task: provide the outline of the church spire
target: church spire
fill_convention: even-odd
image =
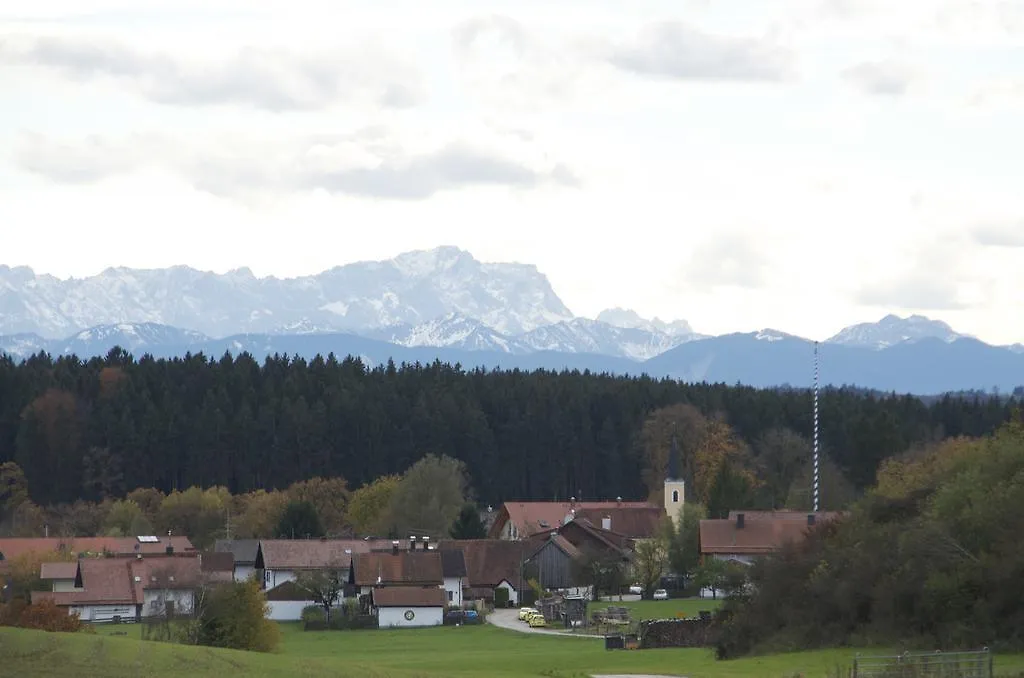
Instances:
[[[673,435],[671,442],[669,457],[668,461],[667,480],[681,480],[679,453],[676,437]]]

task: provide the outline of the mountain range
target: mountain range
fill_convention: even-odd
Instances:
[[[274,354],[358,356],[369,364],[442,361],[473,367],[573,369],[763,386],[808,386],[813,372],[813,342],[772,329],[713,337],[696,333],[686,320],[646,319],[626,308],[607,309],[592,319],[574,316],[534,265],[483,263],[457,247],[442,247],[427,251],[408,252],[388,261],[354,263],[311,276],[287,279],[258,278],[246,268],[218,274],[183,267],[149,270],[112,268],[87,278],[62,280],[21,267],[0,266],[0,351],[21,359],[41,350],[54,354],[101,355],[116,345],[136,354],[170,357],[199,352],[215,356],[246,351],[259,358]],[[953,330],[947,323],[916,315],[904,318],[890,314],[879,321],[849,326],[820,345],[822,382],[924,394],[997,387],[1006,392],[1024,384],[1024,345],[995,347]]]

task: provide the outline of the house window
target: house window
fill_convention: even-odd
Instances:
[[[454,598],[453,592],[452,591],[448,591],[447,593],[449,602],[452,602]]]
[[[678,490],[673,490],[672,495],[672,502],[674,503],[678,503],[679,499],[679,494]]]

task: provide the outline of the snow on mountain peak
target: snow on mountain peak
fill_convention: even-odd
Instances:
[[[650,319],[644,318],[633,310],[617,307],[601,311],[597,316],[596,320],[615,327],[631,329],[638,329],[650,332],[663,333],[674,337],[678,337],[695,334],[692,328],[686,320],[678,319],[671,322],[666,322],[657,317]]]
[[[911,315],[905,318],[890,313],[875,323],[859,323],[845,328],[826,341],[830,343],[880,350],[904,342],[912,342],[927,338],[936,338],[948,343],[969,336],[955,331],[945,322],[931,319],[921,315]]]

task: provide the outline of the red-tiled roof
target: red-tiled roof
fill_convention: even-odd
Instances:
[[[349,568],[355,554],[369,552],[369,545],[362,540],[303,540],[261,540],[257,557],[257,565],[266,569],[287,570]]]
[[[40,575],[40,579],[45,580],[66,580],[75,578],[78,570],[78,563],[77,562],[49,562],[41,564]]]
[[[647,539],[657,535],[663,520],[667,515],[664,509],[660,507],[643,507],[621,508],[614,508],[577,510],[576,515],[576,521],[585,520],[595,527],[603,529],[606,518],[610,520],[609,531],[634,539]]]
[[[376,607],[444,607],[448,604],[445,589],[434,587],[386,586],[380,588],[376,588],[371,592],[373,603]]]
[[[11,560],[27,553],[41,553],[62,551],[76,554],[80,553],[124,555],[134,555],[138,553],[145,555],[160,555],[165,554],[167,546],[172,546],[177,553],[188,553],[197,551],[188,538],[183,536],[163,536],[152,542],[141,542],[135,537],[121,538],[105,537],[0,538],[0,551],[6,560]]]
[[[439,543],[440,550],[462,550],[466,564],[468,587],[492,589],[507,580],[513,587],[519,587],[521,562],[538,546],[532,541],[514,541],[495,539],[479,539],[475,540],[446,540]]]
[[[508,522],[514,524],[518,532],[523,536],[558,527],[573,510],[577,512],[604,511],[636,509],[653,509],[664,512],[662,508],[649,502],[613,502],[537,502],[504,502],[497,517],[490,530],[489,536],[498,537]]]
[[[373,586],[379,583],[388,584],[397,584],[443,585],[443,572],[441,554],[436,550],[431,551],[401,551],[397,553],[383,552],[362,553],[355,556],[353,560],[354,583],[359,586]]]
[[[79,560],[76,565],[81,575],[82,590],[71,592],[33,592],[32,601],[49,599],[60,605],[109,604],[143,604],[145,590],[162,589],[187,589],[196,587],[200,581],[200,563],[198,557],[162,557],[157,556],[142,559],[124,558],[88,558]],[[48,563],[44,565],[67,565],[63,563]]]
[[[730,512],[730,518],[701,520],[699,529],[701,553],[710,554],[722,554],[755,555],[772,553],[788,543],[803,539],[808,529],[808,513],[792,511],[769,512],[765,511],[737,512]],[[842,514],[836,513],[818,513],[814,520],[819,523],[834,519]],[[738,517],[742,513],[744,522],[743,528],[738,526]]]

